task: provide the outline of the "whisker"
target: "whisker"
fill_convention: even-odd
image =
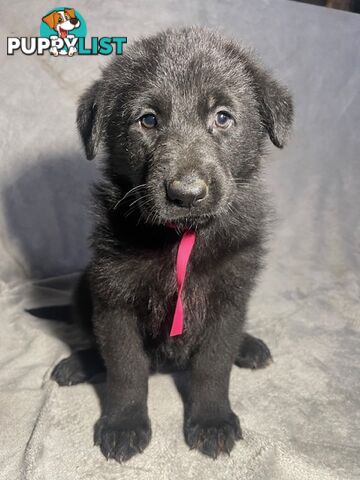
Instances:
[[[141,184],[137,186],[136,186],[127,192],[121,199],[117,201],[113,208],[114,211],[117,207],[118,207],[120,203],[124,201],[129,195],[134,193],[135,191],[144,187],[146,187],[146,184]]]
[[[241,226],[241,222],[239,218],[238,219],[239,212],[234,209],[234,205],[230,202],[226,204],[226,212],[230,214],[229,218],[233,226],[238,227],[240,227]]]
[[[152,195],[149,193],[144,195],[143,195],[138,198],[132,202],[129,206],[130,207],[135,204],[141,200],[145,199],[150,197]]]
[[[147,200],[142,202],[138,204],[135,202],[132,203],[132,207],[131,207],[126,211],[124,216],[127,217],[135,211],[136,211],[137,208],[141,209],[142,208],[146,205],[152,202],[152,198],[148,198]]]

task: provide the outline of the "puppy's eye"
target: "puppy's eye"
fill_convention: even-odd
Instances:
[[[217,113],[215,117],[215,125],[220,128],[228,128],[231,124],[233,122],[233,118],[228,112],[224,111],[221,111]]]
[[[153,114],[147,114],[142,117],[139,120],[142,126],[149,129],[153,128],[157,126],[157,120],[155,115]]]

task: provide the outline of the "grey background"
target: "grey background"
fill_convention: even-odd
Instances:
[[[359,453],[359,286],[360,232],[359,209],[360,174],[359,141],[360,109],[360,16],[282,0],[156,1],[75,2],[70,4],[86,18],[89,36],[127,35],[130,42],[167,26],[197,24],[212,26],[256,49],[264,62],[292,90],[297,113],[293,137],[283,152],[269,146],[270,155],[264,161],[264,171],[279,217],[271,240],[267,266],[250,305],[249,330],[263,337],[271,347],[275,360],[274,366],[259,372],[233,370],[231,400],[241,419],[245,438],[230,457],[213,462],[186,448],[182,433],[182,403],[170,376],[154,376],[150,382],[150,411],[155,435],[146,453],[125,465],[105,461],[98,450],[92,447],[92,427],[99,415],[102,390],[86,385],[61,390],[48,379],[54,364],[69,351],[68,342],[76,343],[72,329],[61,324],[36,319],[25,313],[24,308],[68,301],[69,286],[88,258],[87,239],[90,223],[87,212],[88,186],[97,176],[97,162],[86,162],[75,127],[75,109],[78,96],[97,76],[106,57],[53,58],[49,56],[5,55],[5,36],[37,36],[41,17],[52,7],[47,1],[2,3],[0,29],[4,40],[1,59],[0,160],[0,423],[3,440],[0,447],[0,479],[52,479],[173,478],[260,479],[354,479],[360,477]]]

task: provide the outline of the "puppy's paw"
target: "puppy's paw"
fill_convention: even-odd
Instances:
[[[68,54],[69,56],[73,56],[77,51],[77,49],[76,48],[71,46],[68,51]]]
[[[248,334],[245,334],[239,353],[235,361],[236,365],[242,368],[248,368],[255,369],[264,368],[269,365],[273,362],[270,350],[264,342],[260,339],[252,336]]]
[[[55,367],[50,377],[57,382],[61,386],[69,386],[74,385],[85,382],[87,380],[87,376],[77,358],[73,355],[60,361]]]
[[[234,446],[236,441],[242,439],[242,434],[238,417],[232,412],[224,419],[218,419],[214,418],[206,421],[202,420],[200,421],[190,418],[185,422],[185,438],[187,443],[191,449],[196,449],[206,455],[216,459],[220,453],[226,453],[229,455]]]
[[[138,453],[142,453],[149,443],[151,438],[151,428],[149,418],[137,419],[132,419],[122,422],[111,423],[107,417],[102,417],[97,423],[95,427],[94,443],[100,447],[102,453],[107,459],[111,458],[121,463],[126,461]]]
[[[57,382],[61,386],[69,386],[74,385],[88,381],[98,374],[105,372],[105,367],[102,359],[97,350],[91,348],[75,352],[69,357],[59,362],[54,369],[50,377]]]

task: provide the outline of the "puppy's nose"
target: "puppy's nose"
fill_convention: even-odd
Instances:
[[[186,207],[190,207],[203,200],[207,196],[208,192],[208,187],[206,183],[202,180],[198,178],[192,179],[185,177],[184,179],[171,181],[167,186],[167,195],[170,200],[179,206]]]
[[[70,22],[72,25],[76,25],[78,23],[78,19],[75,17],[76,18],[72,18],[71,17]]]

